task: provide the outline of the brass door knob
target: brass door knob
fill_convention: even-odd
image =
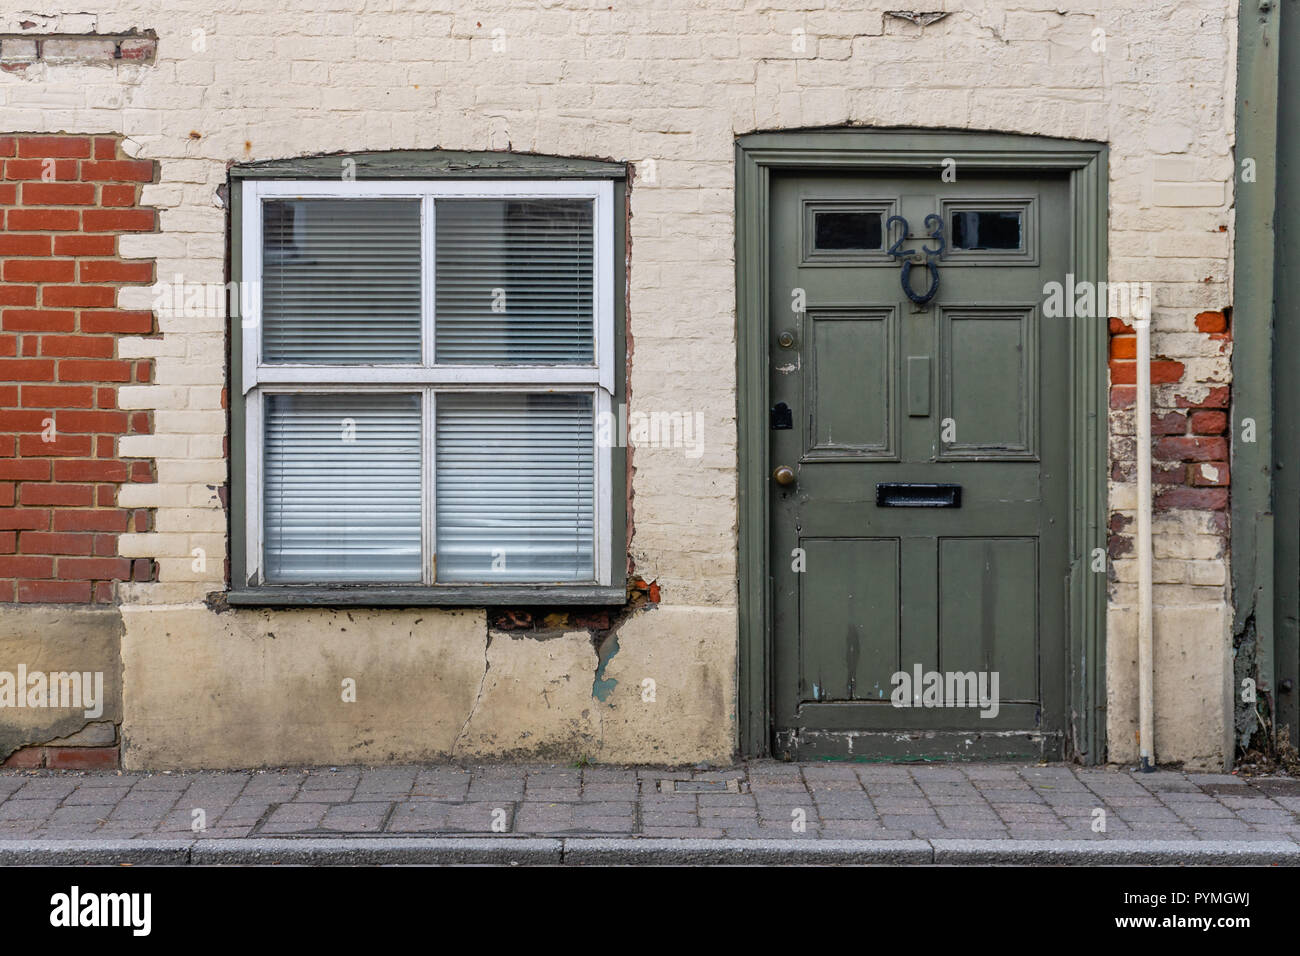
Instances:
[[[794,470],[790,467],[786,465],[781,465],[774,470],[772,477],[777,484],[784,486],[789,486],[795,484],[796,476]]]

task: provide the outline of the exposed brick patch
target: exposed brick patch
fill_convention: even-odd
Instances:
[[[1217,461],[1226,459],[1228,450],[1227,439],[1180,436],[1161,438],[1155,442],[1155,456],[1157,460],[1191,462]]]
[[[604,609],[549,607],[532,609],[492,609],[489,614],[489,625],[493,630],[510,631],[539,631],[579,629],[609,629],[613,612]]]
[[[1226,413],[1217,411],[1198,411],[1191,414],[1190,418],[1192,434],[1201,435],[1226,435],[1228,426]]]
[[[16,751],[0,764],[0,768],[7,769],[37,769],[45,766],[45,758],[44,747],[25,747]]]
[[[1153,460],[1152,483],[1165,487],[1156,494],[1156,509],[1184,508],[1222,510],[1228,507],[1229,422],[1226,410],[1230,401],[1230,385],[1212,387],[1199,402],[1176,394],[1174,408],[1152,408]],[[1131,326],[1118,319],[1109,319],[1111,388],[1110,407],[1114,410],[1133,409],[1136,399],[1136,335]],[[1231,341],[1229,310],[1200,312],[1194,319],[1197,330],[1218,341]],[[1183,383],[1185,364],[1153,354],[1151,365],[1153,386]],[[1113,462],[1112,477],[1122,481],[1133,480],[1134,461],[1131,456]]]
[[[1164,435],[1180,435],[1185,434],[1187,426],[1187,416],[1180,412],[1171,412],[1164,415],[1152,414],[1152,434],[1157,436]]]
[[[1151,381],[1153,385],[1177,383],[1182,380],[1186,368],[1181,362],[1152,358],[1151,363]],[[1121,361],[1111,360],[1111,384],[1132,385],[1136,383],[1136,361]]]
[[[1196,487],[1227,487],[1230,483],[1230,472],[1229,465],[1222,461],[1202,463],[1188,467],[1189,483]]]
[[[117,745],[109,747],[45,747],[46,766],[51,769],[100,770],[117,768],[120,763],[119,749]]]
[[[157,41],[151,30],[147,34],[104,34],[92,33],[36,35],[0,34],[0,69],[9,72],[22,72],[38,64],[63,65],[112,65],[118,61],[151,65],[155,60]]]
[[[657,581],[647,582],[642,577],[634,576],[628,579],[628,598],[624,605],[616,608],[562,607],[489,609],[489,628],[502,631],[542,631],[563,630],[573,628],[604,632],[609,630],[615,622],[635,610],[660,603],[660,589]]]
[[[1231,398],[1230,385],[1211,386],[1199,400],[1178,394],[1178,390],[1153,388],[1152,431],[1152,480],[1156,512],[1183,510],[1213,513],[1220,534],[1226,534],[1230,479],[1230,425],[1227,411]],[[1131,415],[1136,402],[1136,335],[1131,326],[1113,317],[1109,323],[1110,409]],[[1126,483],[1136,480],[1136,446],[1130,425],[1127,434],[1117,434],[1112,424],[1111,480]],[[1230,310],[1200,312],[1194,319],[1196,330],[1223,344],[1231,341]],[[1152,386],[1184,384],[1184,363],[1152,354]],[[1130,523],[1116,523],[1112,514],[1108,544],[1110,558],[1133,555],[1134,548]],[[1159,407],[1160,395],[1168,396],[1172,393],[1173,407]]]
[[[1112,385],[1110,392],[1110,408],[1114,410],[1131,408],[1135,405],[1136,389],[1132,386],[1116,386]]]
[[[1228,506],[1228,492],[1226,488],[1205,489],[1183,488],[1174,488],[1156,493],[1154,506],[1156,510],[1190,509],[1197,510],[1226,510]]]
[[[1209,333],[1223,333],[1227,331],[1227,319],[1224,312],[1216,311],[1206,311],[1198,314],[1195,318],[1195,323],[1198,331]]]
[[[97,770],[116,769],[120,767],[120,747],[116,744],[111,746],[95,747],[32,746],[19,749],[0,764],[2,769],[34,769]]]
[[[1195,402],[1183,396],[1176,396],[1177,407],[1182,408],[1205,409],[1227,409],[1230,404],[1230,387],[1225,385],[1211,388],[1205,398]]]
[[[154,282],[154,262],[122,259],[117,251],[120,233],[156,230],[155,210],[139,206],[141,184],[155,179],[154,163],[126,158],[115,136],[14,134],[0,137],[0,502],[0,602],[105,603],[114,600],[114,581],[155,579],[153,562],[119,557],[116,538],[122,533],[152,531],[152,512],[117,507],[117,489],[123,483],[153,481],[152,461],[118,457],[118,437],[153,434],[152,413],[119,410],[117,388],[150,383],[153,362],[119,355],[120,337],[154,332],[153,313],[117,310],[117,293],[123,285]]]

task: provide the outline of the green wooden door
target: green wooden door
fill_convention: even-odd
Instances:
[[[1047,175],[981,176],[972,173],[948,183],[933,175],[780,175],[772,181],[770,331],[774,753],[800,757],[1055,757],[1061,754],[1066,719],[1069,319],[1043,317],[1044,283],[1066,281],[1070,228],[1068,181]],[[913,303],[903,292],[899,254],[939,248],[939,290],[925,306]],[[932,272],[917,263],[909,277],[916,294],[927,292]]]

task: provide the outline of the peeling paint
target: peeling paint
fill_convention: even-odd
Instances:
[[[598,653],[598,663],[592,688],[592,696],[603,703],[607,702],[609,696],[618,683],[616,678],[605,678],[604,674],[608,663],[619,651],[618,635],[614,632],[601,646]]]
[[[1253,602],[1234,635],[1233,661],[1233,686],[1239,689],[1247,678],[1256,683],[1258,695],[1262,701],[1258,711],[1256,703],[1244,700],[1242,694],[1234,692],[1232,720],[1235,747],[1241,752],[1251,748],[1252,739],[1261,729],[1259,711],[1271,712],[1271,688],[1261,683],[1257,663],[1257,655],[1259,646]]]

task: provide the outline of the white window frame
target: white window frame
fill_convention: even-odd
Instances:
[[[289,590],[322,587],[464,588],[549,590],[611,584],[612,483],[610,446],[599,440],[599,422],[609,420],[614,392],[614,183],[608,180],[380,181],[305,180],[244,181],[242,196],[242,279],[261,289],[263,262],[263,202],[268,199],[362,198],[421,200],[421,310],[422,364],[361,364],[352,366],[262,363],[261,293],[246,296],[241,355],[245,409],[246,572],[258,586]],[[346,586],[333,582],[283,584],[266,582],[262,520],[263,464],[263,396],[270,393],[324,393],[339,391],[419,392],[422,396],[422,584],[378,582]],[[438,393],[473,391],[583,393],[592,395],[595,489],[594,579],[544,584],[514,581],[440,584],[435,580],[434,421]],[[593,200],[593,363],[582,365],[437,365],[435,352],[436,336],[434,251],[437,198],[543,199],[557,197],[586,198]]]

